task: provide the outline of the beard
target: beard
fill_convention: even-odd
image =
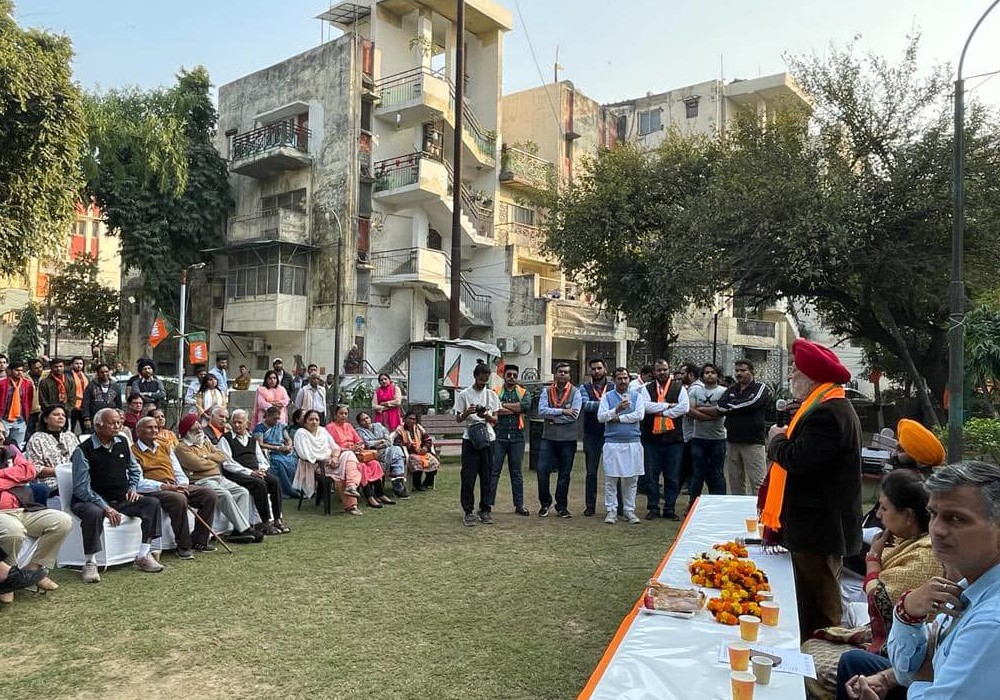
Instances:
[[[205,441],[205,437],[204,433],[200,433],[195,435],[191,434],[185,436],[184,441],[189,445],[197,447],[202,445]]]
[[[810,392],[813,383],[806,377],[801,375],[794,378],[790,381],[790,392],[795,400],[801,401],[807,398]]]

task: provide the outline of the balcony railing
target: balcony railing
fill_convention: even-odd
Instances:
[[[375,192],[394,190],[405,186],[418,184],[419,180],[419,163],[424,154],[414,153],[378,161],[374,164]]]
[[[497,225],[496,230],[498,242],[503,245],[517,245],[529,248],[533,250],[540,250],[545,236],[544,232],[540,227],[516,222],[510,222]]]
[[[279,208],[264,211],[258,214],[233,217],[228,221],[228,242],[233,243],[247,241],[282,241],[296,243],[308,243],[307,218],[305,213],[288,209]]]
[[[461,291],[461,305],[465,307],[478,325],[488,326],[492,326],[491,303],[491,298],[488,296],[475,291],[468,282],[463,281]]]
[[[370,261],[372,265],[372,273],[373,279],[382,279],[393,276],[410,275],[417,275],[421,272],[420,259],[421,250],[417,248],[408,248],[374,252],[370,254]],[[450,274],[450,262],[446,254],[440,253],[444,260],[444,275],[441,283],[446,285]]]
[[[485,200],[480,196],[474,195],[463,182],[461,193],[462,213],[471,221],[479,236],[493,238],[495,234],[494,229],[493,200]],[[448,177],[449,194],[453,194],[454,186],[454,177],[452,163],[445,161]]]
[[[517,183],[538,190],[545,190],[553,184],[555,173],[554,164],[549,161],[523,150],[504,145],[501,152],[501,168],[499,178],[501,182]]]
[[[753,319],[737,318],[737,333],[743,335],[771,338],[776,336],[776,322]]]
[[[231,142],[230,152],[232,161],[236,161],[263,153],[276,148],[287,147],[308,153],[311,136],[311,130],[297,125],[294,121],[281,121],[233,136]]]

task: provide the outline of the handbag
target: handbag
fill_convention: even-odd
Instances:
[[[362,450],[357,453],[358,460],[361,462],[368,462],[378,460],[378,452],[374,450]]]
[[[489,446],[490,442],[488,428],[485,422],[475,422],[468,427],[468,438],[475,450],[482,450]]]

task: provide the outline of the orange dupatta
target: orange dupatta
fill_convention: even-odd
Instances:
[[[780,515],[782,508],[787,475],[787,471],[777,462],[772,462],[768,476],[768,486],[764,508],[760,517],[761,523],[766,527],[776,532],[781,529]],[[786,437],[790,438],[800,419],[809,413],[820,403],[833,399],[846,397],[843,388],[833,383],[824,383],[815,388],[806,399],[801,407],[792,418],[786,431]]]

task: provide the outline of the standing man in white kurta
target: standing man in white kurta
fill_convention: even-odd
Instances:
[[[642,522],[635,514],[635,505],[638,477],[644,473],[644,458],[641,440],[641,422],[645,414],[646,392],[642,386],[635,388],[630,387],[630,374],[627,368],[619,367],[614,372],[614,388],[606,392],[602,398],[598,411],[598,420],[605,425],[603,456],[605,472],[604,484],[606,516],[604,523],[613,524],[617,523],[618,499],[617,486],[620,478],[624,517],[630,525]]]

